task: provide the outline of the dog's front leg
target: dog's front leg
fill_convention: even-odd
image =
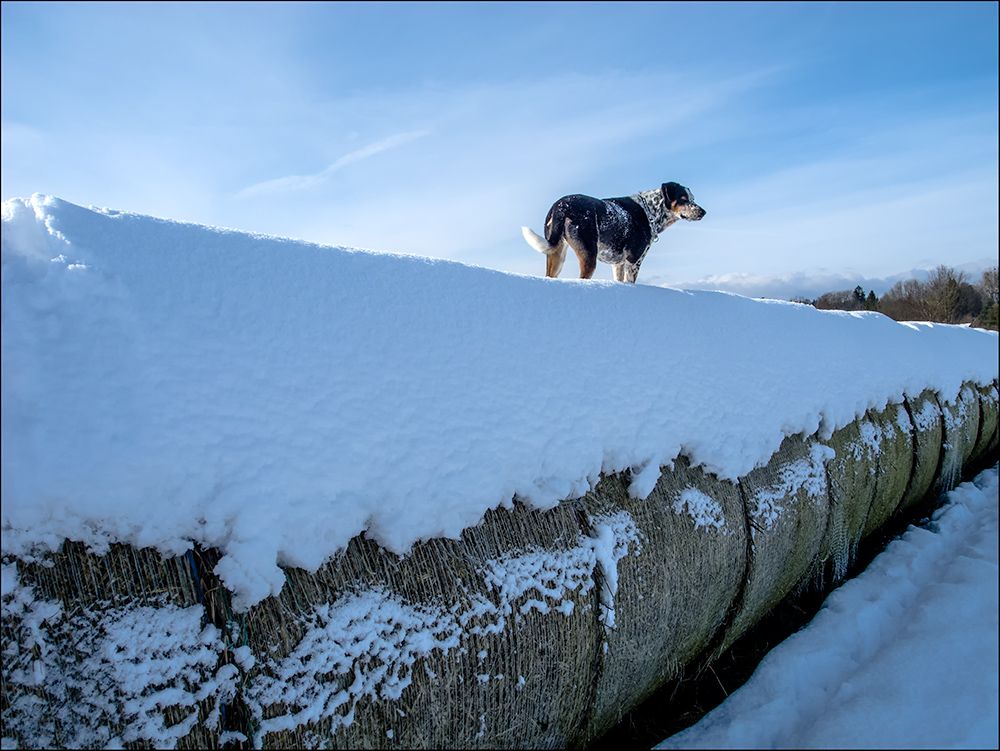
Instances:
[[[623,276],[622,280],[629,283],[636,283],[640,265],[639,263],[630,263],[626,261],[622,264]],[[617,266],[616,269],[616,280],[617,278]]]
[[[618,264],[613,264],[613,269],[614,279],[617,281],[625,281],[625,263],[620,263]]]

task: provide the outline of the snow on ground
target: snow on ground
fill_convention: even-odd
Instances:
[[[225,553],[216,569],[242,609],[280,590],[285,578],[277,564],[314,569],[361,531],[398,553],[424,538],[458,535],[491,508],[519,499],[542,509],[585,492],[603,471],[635,470],[634,495],[649,493],[658,471],[681,454],[725,478],[737,478],[768,459],[786,435],[832,431],[867,411],[930,388],[953,400],[964,380],[988,383],[998,376],[997,334],[930,324],[899,324],[877,314],[818,311],[811,307],[710,292],[520,276],[444,261],[330,247],[75,205],[38,195],[3,205],[2,348],[2,553],[27,556],[77,538],[99,551],[114,540],[181,554],[195,541]]]
[[[893,542],[858,576],[832,593],[814,620],[768,653],[748,682],[694,726],[669,738],[656,748],[998,748],[998,716],[998,470],[996,466],[952,491],[926,527],[913,527]]]

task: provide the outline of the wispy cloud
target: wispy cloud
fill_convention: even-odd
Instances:
[[[254,184],[238,192],[235,198],[242,199],[273,193],[308,190],[316,187],[327,181],[333,173],[351,164],[428,135],[430,131],[420,130],[397,134],[373,143],[342,156],[319,173],[308,175],[292,175]]]

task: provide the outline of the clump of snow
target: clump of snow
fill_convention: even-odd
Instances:
[[[264,734],[289,730],[328,718],[333,720],[332,732],[353,722],[355,703],[362,697],[397,699],[411,682],[414,662],[436,649],[446,652],[460,645],[461,627],[456,618],[441,608],[406,603],[390,592],[377,588],[348,595],[332,603],[317,604],[304,618],[305,633],[291,654],[285,657],[269,660],[263,672],[246,689],[245,696],[259,726],[258,745]],[[263,707],[284,704],[286,711],[268,719],[263,718]],[[331,674],[345,677],[340,681],[328,679]]]
[[[688,514],[694,521],[696,530],[703,527],[721,530],[726,534],[724,512],[720,504],[702,491],[695,487],[691,486],[677,492],[671,509],[677,514]]]
[[[975,434],[968,436],[968,417],[970,406],[977,397],[967,385],[955,398],[944,400],[941,411],[943,420],[945,442],[942,446],[944,450],[942,461],[943,465],[940,471],[942,485],[945,490],[955,487],[960,477],[963,462],[972,446],[965,443],[971,438],[971,443],[975,444]]]
[[[914,424],[909,415],[906,409],[896,409],[896,425],[901,431],[907,434],[911,434],[914,430]],[[888,427],[887,429],[886,436],[888,435]]]
[[[616,614],[614,602],[618,587],[618,562],[632,551],[634,545],[636,556],[641,550],[641,534],[628,512],[621,511],[595,519],[592,523],[595,536],[588,541],[593,552],[601,581],[600,600],[601,605],[600,618],[603,625],[607,628],[614,629],[616,624]]]
[[[827,476],[825,468],[827,462],[834,458],[835,452],[832,448],[816,443],[810,444],[808,457],[780,467],[777,481],[766,487],[756,489],[749,494],[747,499],[750,512],[757,523],[764,529],[770,529],[781,516],[785,508],[780,504],[789,499],[795,499],[800,489],[804,490],[808,498],[817,503],[825,503],[827,498]]]
[[[566,596],[576,589],[585,594],[592,588],[595,559],[593,545],[576,545],[563,551],[534,548],[522,553],[511,553],[488,563],[481,572],[488,586],[498,593],[500,605],[496,613],[501,619],[486,628],[476,627],[477,631],[488,633],[502,630],[506,618],[513,614],[513,603],[526,594],[535,594],[520,605],[519,612],[522,616],[534,609],[544,614],[553,609],[569,614],[573,610],[574,602]]]
[[[654,488],[661,475],[661,469],[660,464],[655,461],[648,461],[643,468],[634,475],[631,483],[628,489],[629,496],[635,498],[647,498]]]
[[[850,451],[855,460],[871,462],[878,455],[884,435],[881,427],[870,421],[861,421],[859,425],[859,440],[851,442]],[[870,471],[874,475],[876,468],[873,462]]]
[[[877,314],[833,312],[721,293],[518,276],[450,262],[336,248],[75,205],[38,195],[2,205],[2,553],[23,556],[58,548],[65,538],[80,540],[99,553],[115,540],[177,556],[197,543],[224,553],[216,569],[241,610],[282,589],[282,565],[315,570],[361,532],[400,554],[422,539],[458,536],[488,511],[518,498],[541,510],[586,492],[602,473],[638,468],[630,493],[649,493],[659,469],[681,456],[723,479],[734,480],[767,461],[789,434],[830,434],[856,417],[930,388],[952,400],[965,380],[985,385],[997,378],[997,334],[941,325],[899,324]]]
[[[203,724],[217,729],[221,707],[235,696],[239,669],[232,665],[218,665],[224,647],[217,628],[202,624],[203,606],[181,608],[164,602],[159,606],[90,607],[76,614],[67,613],[59,603],[37,598],[32,587],[20,585],[13,566],[4,566],[3,619],[13,638],[5,641],[4,676],[8,684],[33,690],[12,692],[10,704],[3,712],[4,735],[14,735],[30,747],[120,747],[124,743],[148,741],[162,748],[171,748],[198,723],[198,703],[211,698],[211,709]],[[166,709],[173,708],[182,719],[166,725]],[[48,707],[59,707],[55,715]]]
[[[1000,474],[996,466],[954,489],[926,527],[913,527],[893,542],[860,575],[833,592],[810,624],[772,649],[747,683],[696,725],[664,741],[658,748],[996,748],[998,744],[998,495]]]
[[[917,429],[923,432],[933,428],[938,424],[941,419],[941,411],[936,403],[930,400],[926,400],[919,409],[913,416],[913,423]]]

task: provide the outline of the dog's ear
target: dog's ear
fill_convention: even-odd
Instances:
[[[662,185],[661,189],[665,203],[669,206],[673,205],[679,199],[686,196],[687,192],[685,188],[676,182],[667,182]]]

